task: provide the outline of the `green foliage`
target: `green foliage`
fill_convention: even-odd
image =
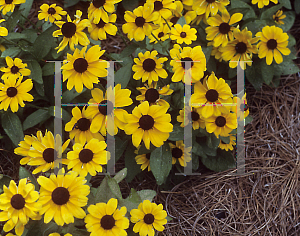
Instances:
[[[121,84],[121,88],[126,88],[127,85],[132,76],[132,67],[133,63],[131,62],[119,69],[115,74],[115,84]]]
[[[31,182],[35,187],[35,191],[39,191],[39,186],[36,179],[33,176],[29,171],[22,166],[20,166],[19,171],[19,179],[28,178],[29,178]]]
[[[28,61],[27,63],[28,67],[31,71],[31,75],[30,75],[32,79],[33,80],[40,84],[44,83],[43,82],[42,75],[42,70],[40,64],[35,60],[31,60],[33,61]]]
[[[182,26],[182,27],[186,24],[186,20],[185,20],[184,16],[181,16],[178,20],[176,24],[178,24]]]
[[[204,165],[211,170],[218,172],[224,171],[228,169],[235,168],[236,168],[236,162],[231,152],[219,149],[217,150],[217,154],[218,155],[214,156],[201,157],[201,160]]]
[[[184,134],[184,128],[179,126],[181,125],[180,124],[177,124],[173,125],[173,130],[170,134],[169,138],[168,139],[172,141],[176,141],[183,140]]]
[[[4,186],[8,187],[11,180],[11,177],[6,175],[0,174],[0,195],[3,191],[3,186],[6,185]]]
[[[19,118],[16,114],[11,112],[12,111],[8,111],[4,113],[3,113],[1,117],[1,123],[3,128],[5,132],[11,140],[14,145],[17,146],[18,146],[19,142],[24,140],[24,136],[21,122]]]
[[[48,111],[48,109],[39,109],[31,114],[24,120],[23,125],[23,130],[27,130],[27,129],[32,127],[40,123],[45,121],[46,120],[51,117],[51,116]]]
[[[229,11],[234,12],[234,9],[243,9],[243,13],[244,12],[246,12],[243,16],[243,19],[244,21],[248,19],[255,18],[256,16],[255,12],[251,6],[251,5],[248,4],[241,0],[231,0],[230,2],[230,6],[228,8]],[[244,10],[245,9],[247,9],[247,12]]]
[[[135,160],[135,156],[138,155],[134,153],[135,148],[131,145],[128,145],[128,146],[125,152],[125,167],[127,168],[128,172],[127,176],[126,178],[127,182],[131,182],[136,175],[141,172],[140,165],[137,164]]]

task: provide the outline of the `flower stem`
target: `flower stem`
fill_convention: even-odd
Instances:
[[[170,30],[171,30],[171,27],[167,21],[164,17],[162,17],[166,23]]]
[[[125,38],[121,32],[120,32],[118,28],[117,35],[119,35],[121,37],[126,47],[128,46],[128,45]]]
[[[29,19],[22,14],[21,15],[23,18],[31,23],[31,25],[41,33],[43,32]]]
[[[164,48],[163,44],[161,42],[153,33],[152,31],[151,34],[157,41],[158,41],[162,48]],[[169,50],[166,48],[165,49],[166,53],[167,51],[168,56],[170,56]]]

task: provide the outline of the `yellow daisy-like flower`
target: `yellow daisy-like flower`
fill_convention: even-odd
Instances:
[[[110,94],[114,94],[114,100],[115,104],[114,108],[114,117],[112,115],[112,111],[107,109],[107,104],[111,103],[113,97],[108,97],[108,90],[103,97],[103,91],[98,88],[93,89],[91,92],[93,98],[89,100],[89,104],[94,104],[93,106],[89,106],[86,110],[87,119],[88,118],[92,120],[90,128],[91,132],[94,133],[100,132],[102,135],[106,136],[107,130],[110,135],[116,135],[118,132],[118,128],[123,129],[125,124],[124,114],[128,114],[126,110],[119,108],[131,105],[133,102],[130,97],[131,91],[128,89],[121,89],[121,84],[117,84],[114,88],[114,92],[109,86]],[[108,119],[112,120],[114,119],[114,128],[112,131],[112,127],[108,127],[107,121]]]
[[[55,233],[57,232],[53,233],[52,233],[47,236],[71,236],[73,235],[69,233],[65,234]]]
[[[159,42],[155,39],[157,39],[162,42],[168,39],[169,39],[170,35],[170,29],[168,25],[166,24],[161,24],[159,28],[155,30],[153,30],[151,35],[148,36],[150,40],[150,43],[152,43],[154,42],[155,44]]]
[[[241,100],[239,97],[233,97],[233,103],[237,105],[232,106],[232,111],[236,113],[239,120],[241,121],[245,119],[249,114],[249,108],[247,103],[246,94],[244,95]]]
[[[220,138],[220,143],[218,147],[221,149],[228,151],[229,150],[233,150],[233,146],[237,144],[235,143],[236,139],[236,135],[232,134],[230,134],[230,142],[228,144],[224,143]]]
[[[128,37],[130,40],[135,39],[136,41],[140,41],[144,40],[145,36],[149,36],[154,28],[155,29],[157,28],[156,27],[152,22],[157,20],[159,18],[159,14],[158,12],[154,12],[154,4],[148,3],[147,3],[143,6],[139,6],[139,7],[134,9],[133,12],[127,11],[125,11],[125,13],[124,18],[127,23],[126,23],[122,25],[122,29],[125,34],[128,34]]]
[[[169,25],[172,26],[176,24],[181,16],[182,16],[183,9],[183,5],[181,1],[176,1],[174,2],[176,5],[176,9],[172,10],[172,15],[168,18],[167,19]]]
[[[160,96],[164,96],[171,95],[173,92],[173,90],[169,88],[170,86],[171,85],[167,85],[159,89],[155,88],[157,87],[157,83],[153,83],[148,87],[145,83],[145,87],[137,87],[136,89],[140,91],[142,94],[137,96],[136,99],[136,100],[141,101],[148,101],[150,105],[156,104],[157,105],[170,107],[169,103],[166,101],[160,98]]]
[[[116,35],[118,29],[117,28],[113,23],[117,22],[116,21],[117,15],[115,14],[111,14],[109,17],[109,18],[108,22],[106,22],[101,19],[100,20],[98,24],[91,23],[92,26],[89,28],[88,29],[90,36],[93,40],[106,40],[107,37],[106,34],[113,35],[113,36]]]
[[[107,77],[107,72],[108,62],[98,59],[103,55],[106,50],[101,50],[100,46],[95,45],[86,52],[87,47],[84,47],[80,52],[77,47],[73,55],[67,53],[67,60],[64,61],[65,64],[61,67],[63,76],[63,81],[68,80],[67,89],[70,90],[75,86],[75,90],[79,93],[83,91],[83,84],[89,89],[93,89],[93,84],[99,82],[98,77]]]
[[[192,147],[187,148],[186,149],[182,139],[181,141],[176,141],[176,145],[169,143],[171,149],[172,155],[172,164],[175,164],[177,161],[178,160],[181,166],[185,167],[187,165],[186,163],[191,161],[191,151]]]
[[[201,47],[202,46],[197,46],[192,48],[190,47],[185,47],[181,48],[178,44],[175,44],[173,48],[173,49],[170,50],[170,54],[172,59],[170,63],[171,66],[173,66],[173,70],[174,74],[171,78],[172,82],[177,82],[182,81],[185,83],[185,62],[191,61],[191,67],[188,71],[191,75],[192,80],[192,84],[198,81],[203,77],[204,73],[205,70],[206,72],[206,59]]]
[[[252,2],[251,2],[253,5],[258,3],[258,8],[263,8],[264,6],[268,6],[270,2],[270,1],[276,4],[278,3],[278,0],[252,0]]]
[[[183,44],[181,43],[190,44],[197,39],[196,32],[197,34],[197,30],[195,28],[191,28],[190,26],[186,24],[182,27],[180,24],[176,24],[171,30],[171,37],[170,35],[171,40],[176,40],[178,44]]]
[[[169,133],[173,131],[173,126],[171,123],[171,118],[170,114],[166,114],[168,107],[156,105],[149,106],[149,103],[146,101],[134,108],[131,114],[123,115],[127,123],[124,128],[125,133],[128,135],[132,135],[132,143],[137,148],[143,139],[146,148],[150,150],[150,141],[154,146],[158,147],[162,146],[164,142],[168,139]]]
[[[38,15],[38,19],[40,20],[45,19],[45,21],[49,21],[48,20],[52,23],[57,20],[61,20],[62,19],[61,15],[65,15],[68,13],[61,8],[61,7],[56,5],[55,3],[50,5],[44,3],[44,4],[40,6],[40,10]]]
[[[105,141],[104,140],[103,136],[99,133],[98,132],[94,133],[91,132],[91,127],[92,119],[88,119],[86,113],[86,108],[83,108],[82,113],[78,107],[74,107],[72,110],[72,114],[73,116],[70,122],[68,122],[65,126],[65,131],[70,132],[69,135],[71,139],[75,138],[75,142],[84,144],[94,138],[95,138],[101,141]]]
[[[265,26],[262,30],[262,32],[257,32],[256,36],[260,37],[260,41],[257,46],[258,46],[258,54],[259,58],[263,58],[266,57],[266,61],[267,65],[273,64],[272,63],[274,58],[277,64],[279,64],[283,62],[283,58],[281,54],[285,55],[289,55],[291,51],[288,47],[287,49],[288,41],[289,37],[287,33],[283,33],[283,31],[281,28],[274,26]]]
[[[194,0],[192,7],[193,10],[196,11],[197,15],[200,15],[205,14],[205,18],[208,18],[211,13],[211,16],[215,16],[218,12],[218,11],[222,12],[226,11],[225,5],[226,6],[231,2],[228,0]]]
[[[69,138],[62,146],[62,142],[60,135],[57,135],[55,139],[51,131],[48,131],[42,139],[42,141],[36,140],[38,141],[33,141],[32,146],[28,152],[28,156],[32,157],[28,162],[27,164],[33,166],[39,166],[31,173],[35,174],[41,172],[45,172],[49,170],[50,169],[54,169],[55,165],[55,162],[59,161],[58,160],[57,158],[61,158],[61,155],[66,149],[69,144],[70,140]],[[66,159],[61,159],[61,160],[63,164],[67,164],[68,163]],[[60,150],[61,145],[62,147],[61,151],[62,152],[57,154],[57,146]]]
[[[225,113],[221,113],[220,115],[216,116],[215,115],[208,117],[210,118],[205,119],[207,133],[214,133],[218,139],[220,135],[224,137],[230,136],[229,135],[229,134],[232,130],[237,128],[237,118],[235,113],[231,113],[228,111]]]
[[[135,224],[133,228],[134,232],[144,236],[154,236],[155,233],[154,228],[158,231],[162,231],[164,230],[164,226],[167,222],[167,218],[166,220],[167,215],[166,211],[163,210],[163,205],[161,204],[158,205],[154,203],[152,203],[148,200],[144,200],[143,202],[139,204],[138,209],[134,209],[130,211],[131,217],[131,222]]]
[[[93,0],[90,4],[90,5],[88,9],[88,16],[89,20],[93,22],[94,24],[98,24],[99,23],[101,19],[106,23],[110,22],[108,13],[113,13],[115,10],[114,4],[121,2],[121,0]]]
[[[100,141],[96,139],[91,139],[87,144],[75,143],[73,147],[73,151],[68,151],[67,156],[68,160],[70,160],[68,164],[68,169],[71,169],[79,174],[84,177],[89,173],[94,177],[98,172],[102,172],[102,165],[106,165],[110,157],[109,152],[105,151],[107,145],[104,141]]]
[[[141,169],[144,170],[148,167],[148,171],[152,170],[150,168],[150,157],[151,153],[146,153],[148,154],[141,154],[136,156],[135,159],[137,164],[141,165]]]
[[[229,61],[229,66],[232,68],[236,68],[239,63],[242,70],[246,69],[246,64],[251,67],[252,63],[252,57],[253,53],[257,54],[257,46],[253,44],[256,43],[259,39],[258,37],[254,38],[252,38],[252,32],[247,30],[247,27],[241,31],[238,29],[234,29],[233,34],[235,39],[234,40],[229,42],[225,47],[221,47],[220,50],[222,53],[222,57],[225,61]]]
[[[89,213],[85,218],[86,227],[88,232],[91,232],[90,236],[97,236],[101,235],[114,236],[126,236],[127,234],[126,230],[129,226],[129,220],[125,216],[127,212],[127,208],[124,206],[117,210],[117,206],[118,202],[117,199],[112,198],[106,203],[101,202],[94,205],[90,205],[87,209]]]
[[[192,125],[192,126],[194,130],[199,129],[199,127],[203,129],[205,128],[205,122],[201,117],[201,113],[199,108],[192,107],[191,113]],[[177,117],[177,121],[182,123],[179,125],[182,127],[188,126],[187,125],[191,122],[188,118],[187,115],[186,115],[188,111],[187,108],[189,107],[185,107],[185,108],[179,111],[179,115]]]
[[[274,22],[280,25],[282,25],[285,23],[281,20],[287,17],[285,16],[287,15],[283,15],[283,11],[282,10],[278,10],[273,16],[273,20],[276,21]]]
[[[72,21],[69,15],[67,15],[67,22],[62,21],[58,21],[54,22],[60,29],[53,32],[53,37],[58,37],[62,35],[64,39],[60,42],[59,46],[54,49],[58,49],[57,53],[58,53],[63,50],[69,44],[72,51],[76,50],[74,46],[79,44],[83,46],[86,46],[90,44],[90,42],[88,38],[84,32],[82,31],[87,27],[91,27],[91,22],[87,19],[85,19],[81,20],[82,11],[78,10],[76,12],[75,19]]]
[[[221,112],[225,112],[229,109],[225,106],[216,106],[215,104],[227,103],[229,99],[233,96],[230,88],[223,78],[218,79],[213,72],[208,78],[203,85],[200,81],[195,84],[194,88],[194,92],[191,97],[191,101],[192,105],[199,108],[201,112],[201,116],[204,118],[207,118],[213,115],[219,116]]]
[[[15,7],[17,4],[21,4],[26,2],[26,0],[0,0],[0,12],[2,9],[2,14],[5,15],[6,15],[7,12],[13,12],[15,8]]]
[[[165,20],[166,19],[172,16],[172,10],[174,10],[176,9],[176,5],[173,0],[147,0],[146,3],[150,3],[154,5],[154,12],[158,12],[159,14],[159,18],[153,23],[158,24],[160,24],[162,20],[161,18],[162,16]]]
[[[214,42],[214,46],[217,47],[221,45],[221,43],[223,47],[227,45],[229,39],[230,41],[233,40],[233,29],[236,29],[232,25],[242,20],[243,16],[243,14],[239,13],[235,13],[230,17],[229,13],[226,11],[222,13],[222,18],[218,13],[216,16],[208,18],[207,23],[211,26],[207,26],[205,30],[207,34],[206,39]]]
[[[4,27],[0,27],[0,36],[7,36],[8,34],[8,30]],[[5,19],[1,19],[0,22],[1,23],[5,21]],[[1,44],[2,48],[1,51],[2,51],[6,50],[5,49],[4,47],[4,50],[3,50],[3,46]]]
[[[9,106],[10,106],[12,112],[17,112],[19,107],[19,104],[22,108],[23,107],[25,106],[24,101],[29,101],[29,102],[33,101],[33,97],[32,95],[28,93],[32,88],[33,84],[31,79],[28,79],[23,82],[22,83],[22,79],[19,79],[13,78],[11,79],[7,79],[3,82],[5,83],[0,83],[0,110],[4,109],[6,112]]]
[[[0,209],[2,210],[0,213],[0,221],[7,221],[2,229],[6,232],[11,231],[15,226],[15,231],[17,235],[22,235],[24,229],[24,225],[28,224],[29,218],[35,219],[38,215],[38,211],[40,210],[41,206],[37,201],[39,197],[39,193],[36,191],[34,191],[34,185],[30,183],[27,183],[27,179],[25,178],[20,180],[17,188],[15,181],[11,180],[8,188],[3,184],[3,189],[4,193],[0,195]]]
[[[144,82],[148,80],[148,82],[149,86],[154,80],[154,82],[158,81],[158,77],[165,78],[167,78],[168,75],[165,69],[161,68],[163,67],[163,63],[169,59],[165,57],[157,58],[157,56],[158,52],[155,50],[151,51],[153,52],[147,51],[143,54],[141,51],[138,55],[139,58],[135,58],[134,61],[136,64],[132,66],[132,70],[136,73],[133,75],[133,79],[138,80],[142,78],[142,82]]]
[[[215,57],[215,58],[221,62],[223,60],[222,57],[222,51],[221,53],[220,48],[223,46],[221,45],[217,47],[214,47],[213,44],[213,42],[208,42],[207,46],[212,46],[212,48],[211,55]]]
[[[3,52],[7,49],[1,44],[0,45],[0,51]]]
[[[28,155],[28,153],[31,147],[33,142],[36,141],[42,142],[43,135],[41,131],[37,131],[37,132],[36,136],[32,135],[31,136],[27,135],[25,135],[24,140],[25,141],[21,141],[18,145],[20,146],[14,149],[14,153],[20,155],[25,157],[20,160],[20,164],[23,165],[27,164],[32,158],[32,157]]]
[[[64,171],[60,171],[57,176],[52,173],[49,178],[42,176],[38,176],[37,182],[41,185],[40,192],[40,198],[38,202],[43,205],[40,211],[41,215],[45,214],[44,217],[44,223],[48,223],[54,218],[55,223],[60,226],[62,226],[65,224],[74,223],[74,217],[81,219],[83,219],[86,215],[85,211],[80,207],[86,206],[88,200],[87,196],[90,192],[90,187],[84,183],[88,182],[84,177],[78,176],[77,173],[72,171],[65,174],[64,175]]]
[[[5,234],[5,236],[17,236],[11,233],[7,233],[9,234]],[[0,236],[2,236],[1,234]],[[3,234],[3,236],[4,236],[4,235]]]
[[[23,78],[23,76],[29,76],[31,73],[31,71],[25,67],[27,67],[27,65],[26,63],[22,63],[22,60],[19,58],[15,58],[14,61],[11,57],[7,56],[5,59],[8,67],[1,67],[0,70],[1,72],[5,72],[4,73],[1,78],[4,80],[8,79],[12,79]]]

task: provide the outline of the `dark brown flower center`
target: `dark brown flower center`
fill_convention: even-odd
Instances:
[[[90,162],[93,158],[93,152],[89,149],[85,149],[81,150],[79,154],[79,158],[82,163],[86,163]]]
[[[200,115],[195,111],[192,111],[191,114],[192,121],[196,121],[200,119]]]
[[[279,22],[277,21],[279,21],[279,17],[276,16],[275,19],[275,21]]]
[[[226,143],[221,140],[222,145],[223,144],[227,144]]]
[[[93,0],[93,4],[95,8],[99,8],[103,6],[105,4],[106,0]]]
[[[20,194],[15,194],[11,199],[11,203],[12,207],[16,209],[17,210],[18,210],[22,209],[25,205],[25,201],[24,197]]]
[[[57,11],[53,8],[51,7],[48,9],[48,13],[51,15],[55,14],[56,12]]]
[[[230,30],[230,25],[227,23],[221,23],[219,26],[219,32],[223,34],[227,34]]]
[[[163,7],[163,5],[161,1],[155,1],[154,4],[154,10],[157,11],[161,10]]]
[[[151,153],[147,153],[146,156],[147,159],[150,160],[150,157]]]
[[[219,97],[219,93],[214,89],[211,89],[207,91],[205,97],[206,95],[206,99],[210,102],[215,102],[217,101]]]
[[[174,24],[175,25],[179,19],[180,18],[175,16],[171,18],[170,22]]]
[[[19,68],[18,67],[14,65],[14,66],[11,67],[11,73],[15,74],[19,72]]]
[[[82,73],[86,71],[88,67],[88,63],[86,59],[82,58],[78,58],[74,61],[73,66],[75,71],[79,73]]]
[[[156,66],[156,63],[153,59],[149,58],[147,59],[145,59],[143,63],[143,69],[148,72],[150,72],[154,70]]]
[[[139,27],[143,27],[143,26],[145,23],[146,22],[144,18],[142,17],[137,17],[135,20],[135,24]]]
[[[219,127],[224,127],[226,124],[226,119],[222,116],[218,116],[215,121],[215,124]]]
[[[64,36],[64,37],[69,38],[70,38],[75,34],[76,30],[76,25],[74,23],[70,22],[67,22],[63,24],[61,30],[61,31]]]
[[[103,28],[104,27],[106,23],[101,19],[100,19],[99,23],[95,25],[99,28]]]
[[[5,0],[5,4],[11,4],[13,1],[14,0]]]
[[[207,3],[211,3],[215,2],[215,0],[206,0]]]
[[[172,156],[177,159],[181,157],[183,153],[181,149],[177,147],[176,147],[172,149]]]
[[[186,62],[191,61],[191,66],[192,68],[194,64],[192,59],[189,57],[184,57],[186,58],[181,58],[181,63],[183,68],[185,69],[185,60]]]
[[[242,110],[247,111],[248,109],[248,105],[246,104],[241,104],[240,106],[240,110]]]
[[[153,214],[146,214],[144,217],[144,222],[147,224],[152,224],[154,222],[154,218]]]
[[[152,88],[151,88],[147,90],[145,94],[145,99],[150,103],[154,103],[158,98],[159,100],[159,93],[156,89]]]
[[[48,148],[44,150],[43,153],[43,160],[44,158],[45,162],[50,163],[54,161],[55,157],[57,157],[57,153],[56,150],[55,150],[52,148]]]
[[[6,92],[6,93],[8,97],[12,97],[16,96],[18,91],[17,90],[15,87],[9,87]]]
[[[57,187],[52,193],[52,200],[55,204],[59,205],[63,205],[67,203],[69,200],[70,196],[69,192],[66,188],[62,187]]]
[[[267,46],[268,48],[272,50],[274,50],[277,46],[277,41],[274,39],[270,39],[269,41],[268,39]]]
[[[79,129],[81,131],[87,131],[90,127],[91,123],[89,119],[85,118],[81,118],[77,121],[76,128]]]
[[[158,38],[160,38],[164,36],[164,34],[165,33],[161,32],[158,34]]]
[[[181,32],[180,35],[181,38],[185,38],[187,36],[186,32]]]
[[[109,109],[107,105],[110,104],[111,106],[110,105],[111,109],[113,106],[112,102],[107,100],[102,100],[104,101],[101,101],[99,106],[98,107],[99,112],[104,115],[106,116],[107,114],[111,114],[112,112],[112,110],[106,111]]]
[[[235,49],[237,53],[241,54],[245,53],[247,49],[247,46],[244,42],[240,42],[236,44]]]
[[[113,228],[115,225],[115,220],[112,215],[106,215],[102,217],[100,223],[102,228],[106,229],[104,230],[109,230]]]
[[[139,127],[143,129],[143,130],[147,130],[151,129],[154,125],[154,121],[153,117],[152,117],[149,115],[143,115],[139,120]]]

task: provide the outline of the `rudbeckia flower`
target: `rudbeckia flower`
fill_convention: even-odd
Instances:
[[[192,126],[194,130],[199,129],[199,127],[203,129],[205,128],[205,122],[201,117],[201,113],[199,108],[192,107],[191,114],[191,121],[189,120],[188,119],[187,115],[186,115],[188,111],[188,107],[185,107],[185,108],[179,111],[179,115],[177,117],[177,121],[180,122],[181,122],[180,127],[184,127],[187,126],[192,120]]]
[[[64,9],[59,6],[55,6],[57,5],[55,3],[50,5],[44,3],[44,4],[40,6],[40,10],[38,15],[38,19],[40,20],[45,19],[45,21],[49,21],[48,20],[52,23],[57,20],[61,20],[62,19],[61,15],[66,15],[67,13],[67,12],[63,10]]]
[[[265,26],[262,30],[262,32],[257,32],[256,36],[260,37],[260,41],[257,46],[258,46],[258,58],[262,58],[266,57],[266,61],[267,65],[273,64],[272,63],[274,58],[277,64],[279,64],[283,62],[283,58],[281,54],[285,55],[289,55],[291,51],[287,48],[289,36],[288,37],[287,33],[283,33],[283,31],[281,28],[274,26]]]
[[[172,14],[172,10],[174,10],[176,9],[176,5],[173,0],[147,0],[146,3],[150,3],[154,5],[154,12],[158,12],[159,14],[159,18],[153,23],[160,25],[161,21],[162,21],[161,17],[163,17],[165,19],[169,18]]]
[[[4,73],[1,78],[4,80],[8,79],[12,79],[23,78],[23,76],[29,76],[31,73],[31,71],[25,67],[27,67],[27,65],[26,63],[22,63],[22,60],[19,58],[15,58],[14,61],[11,57],[7,56],[5,59],[8,67],[1,67],[0,70],[1,72],[5,72]]]
[[[73,235],[69,233],[65,234],[57,233],[55,232],[48,235],[49,236],[71,236]]]
[[[277,24],[282,25],[285,23],[281,20],[287,17],[285,16],[287,15],[283,15],[283,11],[282,10],[278,10],[276,13],[276,14],[273,15],[273,19]]]
[[[132,135],[132,143],[137,148],[143,139],[146,148],[150,150],[150,142],[157,147],[163,146],[164,141],[168,140],[169,134],[173,129],[173,125],[169,122],[171,122],[171,118],[170,114],[166,114],[168,107],[155,105],[149,106],[149,102],[145,101],[138,106],[134,108],[131,114],[123,115],[127,123],[124,128],[125,133],[128,135]]]
[[[278,3],[278,0],[252,0],[252,2],[251,2],[253,5],[258,3],[258,8],[263,8],[264,6],[268,6],[270,2],[271,1],[276,4]]]
[[[113,23],[115,23],[117,18],[116,14],[111,14],[107,23],[100,19],[99,23],[96,24],[92,23],[90,28],[88,28],[89,34],[90,32],[90,37],[94,40],[106,40],[107,37],[106,34],[112,35],[112,36],[116,35],[118,29],[117,28]]]
[[[19,107],[19,105],[23,107],[25,106],[24,101],[29,101],[29,102],[33,101],[33,97],[32,95],[28,93],[32,88],[33,84],[31,79],[28,79],[23,82],[22,83],[22,79],[10,78],[12,79],[8,79],[4,80],[4,84],[0,82],[0,110],[4,109],[6,112],[9,106],[10,106],[12,112],[17,112]]]
[[[218,147],[221,149],[228,151],[229,150],[233,150],[233,146],[236,145],[236,135],[232,134],[230,134],[230,142],[228,144],[224,143],[220,138],[220,143]]]
[[[178,161],[181,166],[185,167],[188,164],[186,163],[191,161],[191,151],[192,147],[187,148],[186,149],[182,139],[181,141],[176,141],[176,145],[169,143],[171,149],[172,155],[172,164],[174,164]]]
[[[15,7],[17,4],[21,4],[26,2],[26,0],[0,0],[0,12],[2,9],[2,14],[5,15],[6,15],[7,12],[13,12]]]
[[[140,165],[141,165],[141,169],[144,170],[148,167],[148,171],[152,170],[150,168],[150,157],[151,153],[146,153],[148,154],[141,154],[136,156],[135,159],[136,163]],[[136,152],[135,152],[136,154],[138,153]]]
[[[241,121],[245,119],[249,114],[249,107],[247,103],[246,94],[244,95],[241,100],[239,97],[233,97],[233,103],[235,104],[237,104],[232,106],[232,111],[236,113],[239,120]]]
[[[196,11],[197,15],[200,15],[205,14],[205,18],[208,18],[211,13],[211,16],[215,16],[218,12],[218,11],[222,12],[226,11],[225,5],[226,6],[231,2],[228,0],[194,0],[192,7],[193,10]]]
[[[7,36],[8,34],[8,30],[4,27],[0,27],[0,36]],[[1,23],[5,21],[5,19],[1,19],[0,22]],[[3,51],[5,50],[5,47],[4,50],[3,49],[3,45],[2,47],[1,51]]]
[[[178,44],[183,44],[181,43],[190,44],[197,39],[196,32],[197,34],[197,30],[195,28],[191,28],[190,26],[186,24],[182,27],[180,24],[176,24],[171,30],[171,34],[170,36],[171,40],[176,40]]]
[[[166,220],[167,215],[166,211],[163,210],[163,205],[161,204],[158,205],[154,203],[152,203],[148,200],[144,200],[143,202],[139,204],[138,209],[134,209],[130,211],[131,217],[131,222],[135,224],[133,228],[134,232],[144,236],[154,236],[155,233],[154,228],[158,231],[162,231],[164,230],[164,226],[167,222],[167,218]]]
[[[93,22],[94,24],[98,24],[99,23],[101,19],[106,23],[110,22],[108,13],[113,13],[115,10],[115,6],[113,5],[120,2],[123,0],[93,0],[90,4],[89,8],[88,9],[88,16],[89,20]]]
[[[166,24],[161,24],[159,28],[155,30],[153,30],[152,34],[148,36],[150,40],[150,43],[154,42],[155,44],[159,42],[155,39],[157,39],[162,42],[168,39],[169,39],[170,35],[170,29],[168,25]]]

